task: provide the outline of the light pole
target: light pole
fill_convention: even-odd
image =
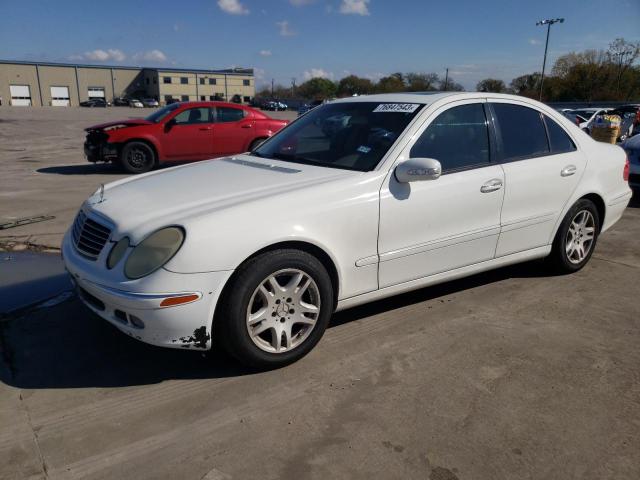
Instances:
[[[543,86],[544,78],[548,46],[550,30],[551,25],[558,23],[563,23],[565,18],[557,18],[555,19],[547,19],[537,22],[535,26],[547,25],[547,30],[545,48],[541,80],[539,98],[540,102],[542,99]]]

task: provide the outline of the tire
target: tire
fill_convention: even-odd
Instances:
[[[559,273],[573,273],[584,267],[591,257],[595,248],[600,230],[600,222],[598,210],[593,202],[587,199],[580,199],[571,208],[565,216],[559,228],[553,243],[552,251],[548,259],[550,266]]]
[[[249,260],[239,267],[227,287],[214,321],[214,338],[228,353],[247,366],[262,370],[282,367],[298,360],[311,351],[323,335],[334,309],[334,295],[330,276],[321,261],[306,252],[290,249],[282,249],[261,254]],[[274,278],[280,289],[276,290],[273,281]],[[282,289],[289,287],[288,291]]]
[[[120,162],[122,166],[127,172],[135,174],[144,173],[150,171],[155,165],[156,160],[154,151],[148,144],[141,142],[128,142],[123,148],[120,155]]]
[[[254,150],[262,144],[266,139],[264,138],[257,138],[259,139],[254,139],[251,143],[249,147],[249,150],[250,152]]]

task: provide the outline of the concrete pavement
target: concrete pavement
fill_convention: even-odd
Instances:
[[[640,247],[640,210],[635,203],[616,227],[601,238],[591,263],[576,275],[552,276],[537,262],[502,269],[396,297],[336,314],[323,340],[307,358],[285,369],[264,373],[249,372],[220,354],[166,350],[139,344],[95,316],[73,298],[48,308],[31,308],[0,322],[0,478],[100,479],[105,478],[269,479],[388,478],[443,480],[486,479],[640,479]]]

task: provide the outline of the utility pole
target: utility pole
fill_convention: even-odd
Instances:
[[[271,96],[273,100],[274,94],[274,80],[272,77],[271,86]]]
[[[447,91],[448,85],[448,75],[449,69],[447,66],[446,70],[445,77],[444,91]]]
[[[547,19],[537,22],[535,26],[547,25],[546,41],[545,46],[544,56],[543,63],[542,72],[540,85],[539,100],[542,101],[543,86],[547,55],[549,39],[550,29],[551,26],[556,23],[563,23],[565,18],[557,18],[555,19]]]
[[[295,95],[296,82],[296,78],[294,77],[292,77],[292,79],[291,96],[294,97]]]

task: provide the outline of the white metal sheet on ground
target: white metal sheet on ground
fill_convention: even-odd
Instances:
[[[31,100],[30,89],[28,85],[10,85],[11,105],[16,106],[31,106]]]
[[[70,104],[69,88],[65,86],[63,87],[55,87],[50,87],[51,91],[52,106],[69,106]]]

